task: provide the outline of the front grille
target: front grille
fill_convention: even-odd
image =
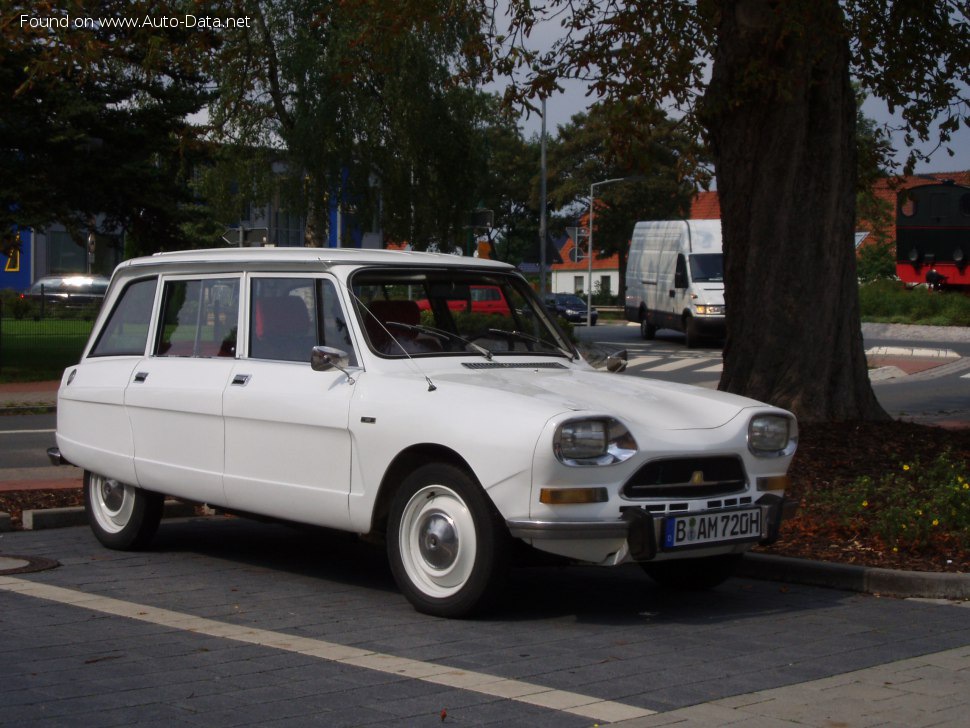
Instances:
[[[695,498],[725,495],[744,491],[746,487],[746,478],[743,464],[739,458],[731,456],[719,457],[657,459],[642,466],[623,487],[622,493],[625,497],[633,499],[656,498]]]

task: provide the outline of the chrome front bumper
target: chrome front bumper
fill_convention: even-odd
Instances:
[[[649,561],[655,557],[659,549],[659,535],[662,531],[662,523],[667,514],[655,515],[639,507],[623,507],[621,517],[614,521],[558,521],[523,519],[507,519],[506,524],[512,536],[528,541],[559,540],[626,540],[631,557],[637,561]],[[767,494],[759,499],[755,505],[762,507],[764,528],[758,544],[767,545],[777,540],[782,522],[793,517],[798,507],[798,502],[790,498]]]

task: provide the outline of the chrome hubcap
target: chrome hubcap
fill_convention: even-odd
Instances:
[[[125,495],[125,485],[115,480],[104,479],[101,483],[100,488],[101,500],[106,510],[113,513],[117,513],[122,507]]]
[[[459,550],[458,533],[453,519],[439,511],[424,514],[424,518],[419,527],[419,547],[422,558],[432,567],[439,570],[448,568],[455,562]]]

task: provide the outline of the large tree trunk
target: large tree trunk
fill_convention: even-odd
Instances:
[[[856,167],[855,144],[856,103],[849,76],[849,50],[838,0],[722,0],[713,75],[705,100],[704,119],[713,142],[724,239],[727,319],[727,336],[720,388],[791,409],[804,421],[833,421],[886,418],[869,383],[860,325],[854,246]]]

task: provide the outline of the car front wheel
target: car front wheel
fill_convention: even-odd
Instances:
[[[83,491],[85,508],[89,523],[97,539],[106,547],[118,550],[135,550],[147,547],[156,532],[161,519],[164,500],[164,495],[147,491],[85,470]]]
[[[388,529],[388,555],[393,575],[400,589],[418,611],[436,616],[456,618],[468,616],[485,608],[500,592],[507,573],[510,538],[499,515],[481,487],[460,469],[447,464],[429,464],[418,469],[405,479],[392,501]]]

